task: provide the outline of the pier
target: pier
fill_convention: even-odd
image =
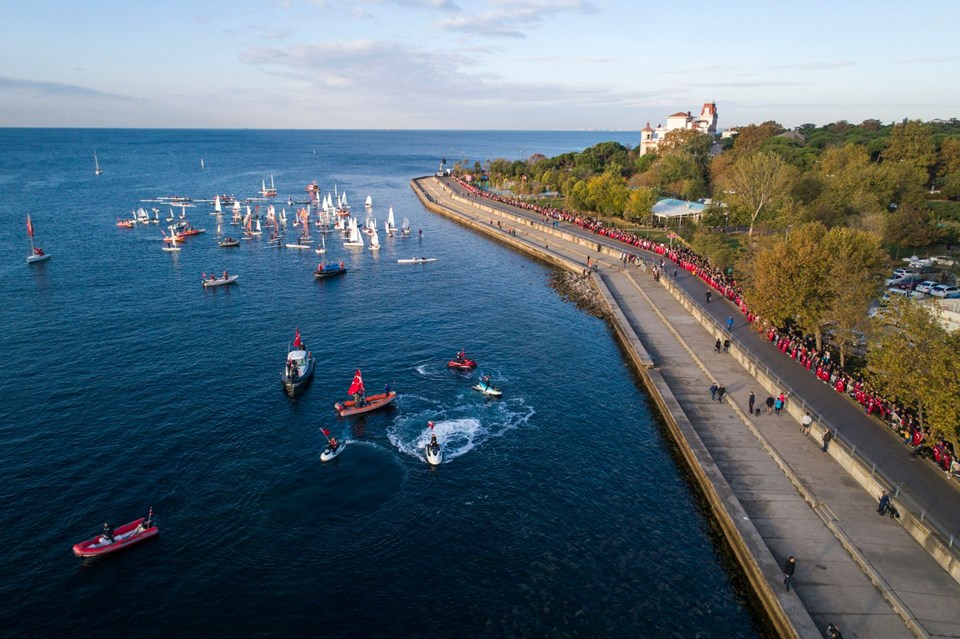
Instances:
[[[771,352],[771,348],[746,322],[739,310],[721,298],[703,305],[704,283],[682,269],[675,280],[671,261],[657,282],[647,270],[620,261],[622,251],[642,255],[640,250],[584,231],[575,225],[544,223],[541,215],[471,195],[450,178],[426,177],[413,180],[412,188],[428,209],[550,264],[578,273],[587,272],[610,308],[612,329],[655,404],[754,592],[779,634],[785,637],[822,637],[828,623],[839,625],[845,637],[953,637],[960,626],[960,559],[954,539],[960,529],[960,486],[920,460],[908,458],[909,450],[887,429],[864,415],[858,406],[799,369],[799,365]],[[748,416],[745,405],[752,390],[760,407],[768,395],[790,393],[783,415]],[[877,496],[890,489],[903,516],[898,521],[877,514]],[[798,565],[789,590],[784,585],[783,564],[793,554]],[[799,420],[808,411],[816,418],[810,435],[802,435]],[[828,428],[839,434],[824,453],[819,435]],[[727,387],[722,401],[714,401],[708,388],[715,382]],[[732,340],[730,353],[717,353],[713,346],[717,338]],[[736,319],[730,332],[722,322],[729,315]]]

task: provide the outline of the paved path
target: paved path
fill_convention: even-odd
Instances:
[[[505,215],[476,209],[476,204],[456,202],[435,178],[419,181],[432,198],[470,218],[486,221],[492,234],[509,233],[553,257],[586,266],[587,256],[599,261],[599,275],[640,341],[739,502],[728,506],[729,512],[742,512],[762,538],[774,561],[759,559],[760,568],[800,636],[817,636],[808,619],[822,632],[828,623],[839,624],[845,637],[960,636],[960,587],[898,523],[876,513],[876,499],[857,484],[811,437],[802,436],[798,422],[788,415],[749,418],[740,407],[752,389],[761,403],[766,396],[759,383],[730,355],[712,351],[717,332],[708,330],[670,293],[671,277],[656,283],[650,275],[572,241],[564,241],[544,226],[516,222],[519,209],[508,210]],[[758,338],[746,347],[756,348],[766,362],[787,364],[781,377],[799,395],[815,398],[810,403],[824,419],[841,420],[848,414],[863,415],[855,406],[844,407],[844,398],[816,382],[811,390],[803,386],[807,373],[791,374],[789,361]],[[734,339],[746,342],[757,334],[747,329],[731,304],[714,301],[708,310],[718,321],[735,314]],[[791,553],[799,559],[792,592],[786,593],[778,569]],[[682,273],[675,285],[701,299],[704,284],[697,278]],[[729,390],[726,402],[712,402],[708,388],[715,379]],[[925,473],[923,464],[906,458],[901,471]],[[875,431],[871,438],[883,442],[886,429],[861,416]],[[858,431],[843,422],[840,435],[846,439]],[[939,476],[941,489],[956,489]],[[573,233],[580,229],[561,224],[561,228]],[[796,610],[796,596],[805,610]],[[603,239],[584,232],[594,242]],[[890,447],[903,446],[888,438]]]

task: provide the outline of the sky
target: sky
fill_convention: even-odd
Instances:
[[[655,126],[677,111],[698,113],[705,101],[716,101],[721,129],[774,120],[788,127],[875,118],[883,122],[960,117],[960,46],[944,29],[960,23],[960,2],[853,0],[788,2],[746,0],[665,2],[618,0],[148,0],[0,0],[0,127],[373,129],[638,130],[648,122]]]

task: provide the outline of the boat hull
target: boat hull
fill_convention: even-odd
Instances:
[[[241,241],[237,240],[231,240],[227,241],[218,242],[219,248],[239,247]]]
[[[335,404],[335,409],[340,417],[345,417],[370,412],[384,407],[388,405],[395,399],[396,395],[395,390],[385,394],[383,393],[367,397],[365,405],[357,406],[353,400],[349,400]]]
[[[467,359],[462,361],[452,360],[448,362],[448,367],[451,368],[462,371],[467,371],[475,369],[477,365],[476,361]]]
[[[323,271],[314,271],[315,278],[320,279],[342,275],[347,272],[347,268],[339,268],[337,269],[326,269]]]
[[[43,255],[29,255],[26,259],[28,263],[37,263],[45,261],[51,258],[51,254],[45,254]]]
[[[281,381],[288,395],[292,397],[305,390],[312,380],[315,372],[315,361],[313,357],[308,358],[307,370],[304,373],[296,378],[290,378],[284,373],[281,374]]]
[[[409,259],[397,259],[398,264],[420,264],[436,262],[438,258],[413,258]]]
[[[337,449],[333,450],[328,445],[320,455],[320,462],[326,462],[331,460],[338,456],[346,446],[342,443],[338,445]]]
[[[154,524],[138,532],[138,527],[146,521],[144,517],[117,528],[114,532],[114,542],[105,544],[101,535],[74,545],[72,550],[77,557],[94,557],[109,554],[143,541],[158,534],[159,530]]]
[[[238,275],[234,275],[227,278],[219,278],[212,280],[207,279],[201,281],[204,288],[214,287],[232,284],[236,282],[239,276]]]
[[[441,448],[437,448],[435,452],[428,443],[425,447],[425,456],[427,463],[433,466],[437,466],[441,464],[443,459],[443,453]]]
[[[489,386],[485,386],[482,384],[477,384],[472,388],[488,396],[495,397],[501,397],[502,393],[499,389]]]

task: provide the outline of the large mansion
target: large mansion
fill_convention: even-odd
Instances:
[[[659,124],[656,129],[651,128],[649,123],[641,130],[640,147],[640,154],[642,155],[656,151],[658,144],[668,132],[679,129],[693,130],[716,136],[718,115],[716,105],[713,101],[704,103],[699,117],[695,117],[689,112],[678,112],[667,117],[666,126]]]

